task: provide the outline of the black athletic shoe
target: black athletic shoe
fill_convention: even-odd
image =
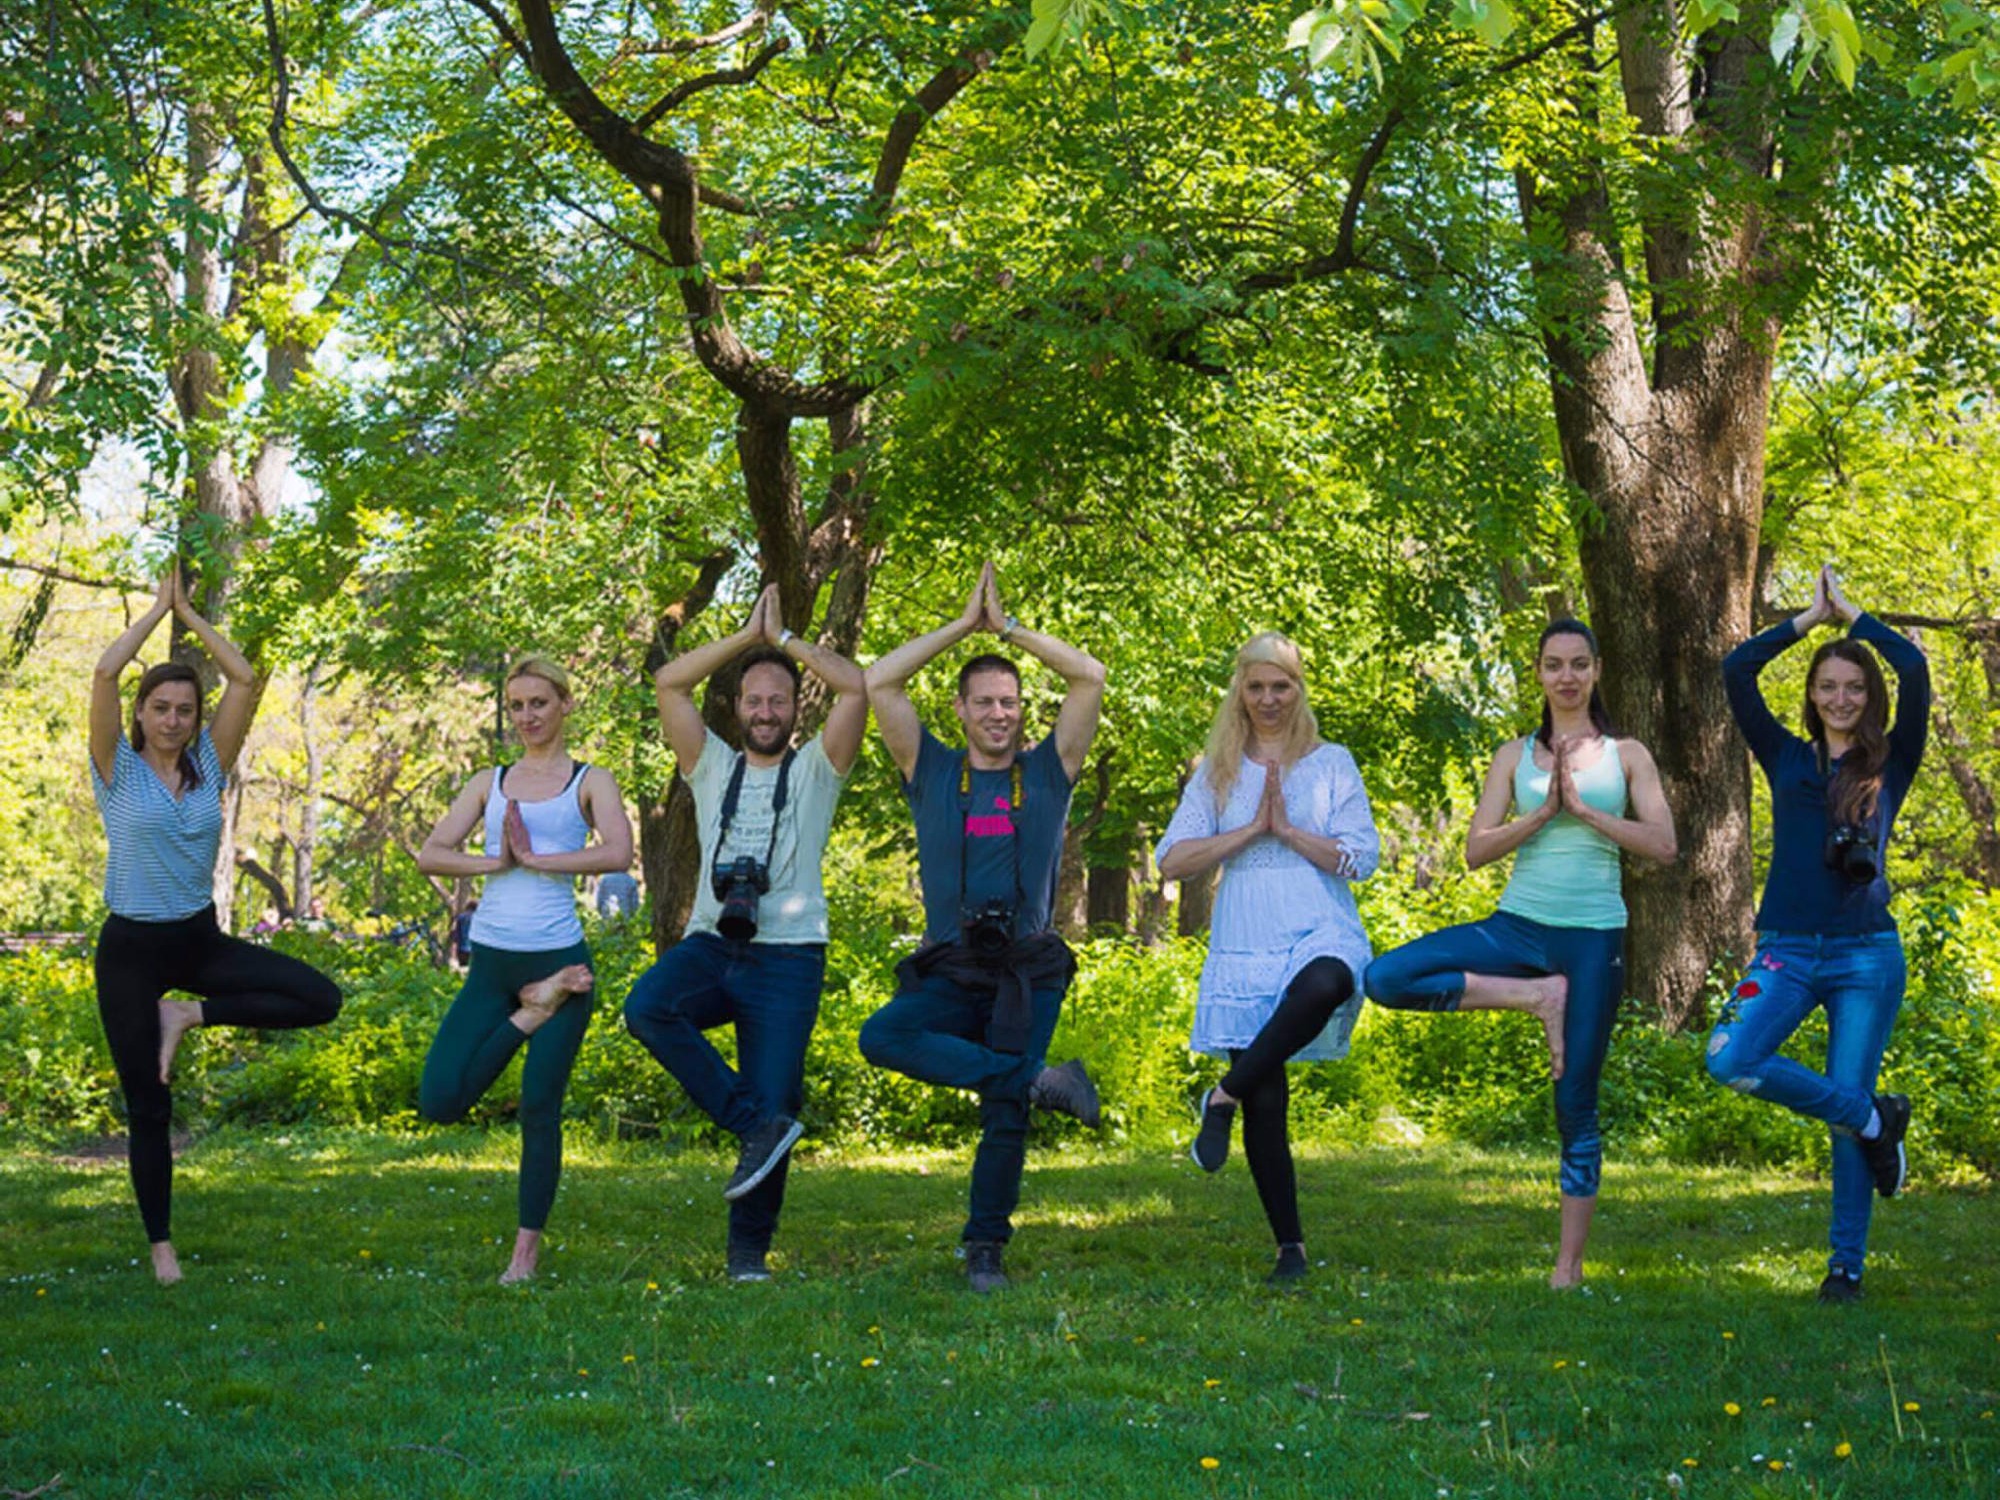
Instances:
[[[1874,1105],[1881,1122],[1880,1133],[1873,1139],[1860,1139],[1859,1144],[1872,1174],[1878,1195],[1886,1199],[1895,1197],[1907,1181],[1907,1157],[1905,1139],[1911,1116],[1911,1106],[1908,1097],[1900,1094],[1884,1094],[1875,1097]]]
[[[724,1199],[734,1201],[751,1192],[768,1177],[803,1134],[803,1127],[790,1116],[781,1114],[774,1116],[743,1139],[737,1165],[723,1191]]]
[[[1205,1171],[1211,1173],[1218,1172],[1227,1160],[1236,1105],[1213,1103],[1213,1090],[1209,1090],[1192,1102],[1201,1123],[1190,1149],[1191,1159]]]
[[[1044,1067],[1031,1086],[1029,1103],[1039,1108],[1072,1116],[1088,1127],[1097,1128],[1101,1121],[1101,1107],[1098,1093],[1081,1060],[1073,1060],[1057,1067]]]
[[[964,1247],[967,1279],[970,1290],[983,1295],[1006,1288],[1010,1284],[1002,1265],[1004,1244],[998,1241],[967,1241]]]
[[[1279,1245],[1274,1267],[1265,1279],[1268,1285],[1285,1286],[1301,1281],[1308,1275],[1309,1266],[1302,1244]]]
[[[771,1274],[767,1265],[767,1249],[732,1237],[727,1247],[726,1274],[731,1283],[759,1283],[771,1281]]]
[[[1862,1299],[1862,1284],[1860,1275],[1836,1268],[1830,1271],[1820,1285],[1817,1295],[1818,1302],[1822,1304],[1845,1304],[1857,1302]]]

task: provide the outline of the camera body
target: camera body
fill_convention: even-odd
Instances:
[[[740,855],[726,864],[718,862],[711,871],[711,890],[722,908],[716,922],[719,934],[730,941],[748,942],[757,934],[759,897],[770,889],[769,870],[765,863],[750,855]]]
[[[1823,848],[1823,860],[1828,867],[1857,885],[1872,882],[1880,871],[1880,858],[1872,828],[1861,824],[1837,823],[1828,832]]]
[[[975,955],[990,958],[1005,952],[1014,942],[1015,910],[1009,903],[994,898],[961,912],[962,944]]]

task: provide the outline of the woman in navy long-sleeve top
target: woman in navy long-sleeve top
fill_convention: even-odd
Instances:
[[[1926,657],[1914,643],[1850,604],[1830,566],[1822,568],[1811,609],[1739,645],[1723,662],[1731,711],[1772,789],[1772,858],[1757,919],[1759,945],[1749,972],[1734,989],[1708,1042],[1708,1071],[1720,1082],[1828,1123],[1832,1130],[1833,1204],[1828,1274],[1819,1289],[1821,1301],[1846,1302],[1859,1298],[1873,1193],[1892,1198],[1905,1182],[1908,1098],[1874,1093],[1876,1075],[1905,988],[1906,963],[1889,902],[1883,855],[1893,822],[1911,784],[1925,748],[1931,693]],[[1781,727],[1757,687],[1761,668],[1835,614],[1849,623],[1848,636],[1819,646],[1809,666],[1802,738]],[[1817,1006],[1827,1011],[1828,1043],[1824,1075],[1778,1054],[1778,1049]],[[1894,725],[1890,725],[1888,687],[1871,645],[1887,659],[1899,680]]]

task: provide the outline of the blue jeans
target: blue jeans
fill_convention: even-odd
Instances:
[[[804,1059],[819,1008],[825,962],[824,944],[734,944],[713,933],[696,933],[668,950],[634,985],[623,1008],[628,1029],[681,1084],[692,1101],[722,1127],[743,1138],[776,1114],[796,1115],[802,1106]],[[776,1227],[790,1161],[788,1154],[756,1189],[730,1204],[730,1239],[767,1250]],[[703,1032],[733,1022],[740,1068],[733,1070]]]
[[[1027,1048],[1018,1055],[995,1050],[990,1044],[992,999],[968,993],[943,975],[934,974],[903,990],[865,1021],[858,1036],[861,1053],[872,1064],[936,1085],[973,1090],[980,1095],[982,1131],[971,1176],[969,1216],[961,1237],[967,1241],[1008,1241],[1024,1169],[1030,1088],[1044,1063],[1067,986],[1033,990]]]
[[[1899,934],[1890,931],[1849,935],[1762,933],[1752,966],[1724,1006],[1707,1045],[1707,1069],[1717,1081],[1828,1123],[1831,1131],[1833,1198],[1829,1268],[1862,1273],[1874,1192],[1873,1181],[1856,1134],[1871,1116],[1877,1072],[1904,992],[1907,970]],[[1824,1076],[1776,1052],[1817,1006],[1827,1011],[1828,1043]]]
[[[1573,1197],[1595,1197],[1600,1185],[1602,1150],[1598,1103],[1601,1073],[1625,979],[1623,957],[1624,929],[1554,927],[1502,911],[1481,921],[1442,929],[1371,960],[1364,971],[1365,990],[1370,1000],[1389,1008],[1444,1012],[1458,1009],[1468,973],[1507,978],[1527,978],[1561,974],[1569,980],[1564,1027],[1565,1069],[1553,1089],[1560,1143],[1560,1193]]]

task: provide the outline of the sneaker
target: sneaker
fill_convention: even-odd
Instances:
[[[734,1201],[751,1192],[768,1177],[803,1134],[803,1127],[790,1116],[778,1114],[743,1139],[737,1165],[723,1192],[725,1200]]]
[[[1236,1107],[1235,1103],[1221,1104],[1213,1102],[1213,1089],[1197,1097],[1192,1104],[1201,1124],[1190,1148],[1191,1159],[1206,1172],[1213,1173],[1220,1170],[1228,1156],[1233,1119]]]
[[[1002,1265],[1004,1243],[999,1241],[967,1241],[964,1245],[967,1281],[971,1291],[984,1295],[1007,1287],[1009,1282]]]
[[[1895,1197],[1905,1184],[1907,1177],[1907,1158],[1905,1138],[1911,1117],[1911,1106],[1908,1097],[1900,1094],[1884,1094],[1875,1097],[1874,1104],[1881,1121],[1880,1133],[1874,1139],[1861,1139],[1859,1143],[1874,1180],[1877,1193],[1885,1199]]]
[[[729,1282],[742,1284],[767,1282],[772,1279],[767,1264],[767,1250],[745,1241],[731,1238],[727,1248],[726,1275]]]
[[[1844,1304],[1858,1302],[1862,1297],[1862,1284],[1860,1275],[1838,1268],[1830,1270],[1818,1289],[1817,1299],[1820,1304]]]
[[[1308,1262],[1302,1245],[1298,1244],[1279,1245],[1274,1266],[1265,1279],[1268,1285],[1283,1286],[1303,1280],[1308,1275]]]
[[[1101,1120],[1101,1108],[1098,1093],[1081,1060],[1073,1060],[1057,1067],[1044,1067],[1031,1086],[1029,1103],[1039,1108],[1072,1116],[1088,1127],[1097,1128]]]

